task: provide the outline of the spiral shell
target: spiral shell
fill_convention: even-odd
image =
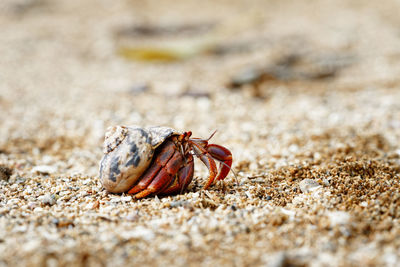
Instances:
[[[158,126],[154,127],[144,128],[133,126],[114,126],[108,128],[105,137],[103,148],[104,155],[100,163],[100,179],[105,189],[110,192],[119,193],[129,190],[138,180],[143,173],[150,165],[155,149],[165,141],[169,136],[181,134],[172,128]]]

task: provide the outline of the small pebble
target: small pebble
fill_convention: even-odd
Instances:
[[[130,94],[135,95],[142,93],[143,93],[150,90],[150,86],[146,84],[135,84],[131,86],[128,91],[129,91]]]
[[[37,207],[37,203],[35,202],[29,202],[28,205],[27,205],[30,210],[32,210],[36,208]]]
[[[51,195],[47,194],[48,195],[40,196],[38,199],[42,204],[51,206],[55,204],[56,204],[56,199],[55,195]]]
[[[132,222],[133,222],[137,220],[138,220],[139,216],[137,212],[133,213],[131,213],[127,215],[126,220]]]
[[[124,202],[128,202],[132,201],[132,196],[123,196],[123,198],[122,196],[120,200]]]
[[[322,186],[319,183],[312,179],[303,179],[299,184],[300,189],[303,193],[307,193],[313,191]]]
[[[121,233],[121,235],[124,239],[128,240],[132,239],[136,239],[140,240],[141,239],[146,241],[150,241],[154,239],[155,237],[155,233],[150,229],[142,226],[138,226],[133,229],[132,230]]]
[[[333,212],[329,212],[327,215],[330,221],[330,224],[332,227],[338,225],[345,225],[349,223],[351,217],[349,213],[342,211],[331,211]]]
[[[31,173],[48,174],[52,174],[56,172],[57,171],[56,167],[47,165],[40,165],[33,167]]]
[[[172,201],[170,204],[170,206],[171,208],[183,206],[187,206],[188,204],[188,202],[183,200],[180,200],[176,201]]]
[[[284,252],[278,252],[277,254],[273,255],[274,256],[268,258],[268,264],[265,266],[272,267],[281,267],[288,266],[287,257],[286,253]]]
[[[70,228],[75,226],[74,222],[70,220],[66,219],[62,219],[54,218],[52,221],[53,224],[58,228]]]
[[[97,200],[92,204],[91,209],[98,209],[100,206],[100,202]]]
[[[0,180],[8,181],[12,173],[12,169],[9,168],[4,166],[0,166]]]
[[[35,207],[37,208],[34,208],[33,212],[35,213],[39,213],[43,211],[43,208],[39,207]]]

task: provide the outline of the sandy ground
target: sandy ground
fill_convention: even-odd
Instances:
[[[400,258],[400,208],[399,176],[400,172],[400,32],[399,1],[368,2],[362,1],[177,1],[99,1],[1,0],[0,8],[0,266],[124,266],[128,265],[163,266],[388,266],[399,266]],[[188,191],[180,195],[136,200],[129,195],[108,194],[98,180],[98,165],[102,155],[102,144],[106,128],[113,125],[166,125],[181,131],[192,130],[195,137],[208,137],[215,129],[219,130],[212,140],[232,150],[237,180],[232,174],[206,191],[201,189],[208,172],[200,161],[196,162],[195,178]]]

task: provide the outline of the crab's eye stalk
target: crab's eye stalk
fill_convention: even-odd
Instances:
[[[185,140],[189,139],[192,134],[192,132],[190,131],[188,131],[183,133],[178,137],[178,139],[181,143],[183,140]]]

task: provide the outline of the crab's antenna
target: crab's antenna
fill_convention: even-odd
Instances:
[[[217,128],[210,136],[208,139],[205,140],[208,141],[214,136],[217,131]]]
[[[207,142],[214,136],[217,131],[216,129],[210,136],[210,137],[206,139],[196,138],[191,138],[192,142],[193,140],[198,141],[207,141]]]

